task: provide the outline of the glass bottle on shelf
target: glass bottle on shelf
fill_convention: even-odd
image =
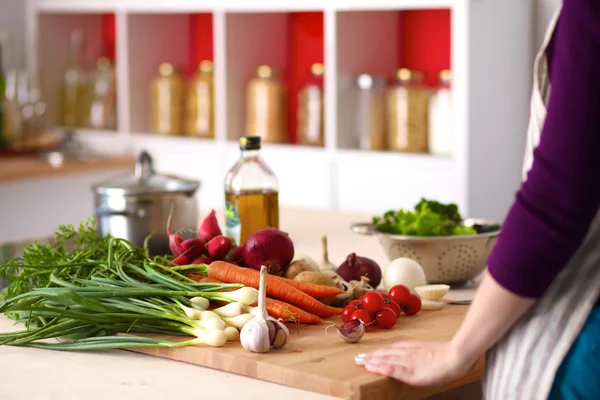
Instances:
[[[317,63],[312,65],[310,71],[311,75],[298,94],[298,112],[297,117],[298,121],[297,132],[298,141],[300,145],[320,146],[324,146],[324,105],[323,82],[324,67],[323,64]]]
[[[378,77],[367,74],[361,74],[355,80],[357,91],[355,98],[356,103],[354,111],[355,121],[354,128],[355,130],[354,135],[357,147],[363,150],[383,150],[387,149],[387,140],[385,126],[385,100],[387,85],[386,79],[382,77]]]
[[[396,72],[396,85],[389,90],[387,100],[388,144],[390,150],[401,152],[428,152],[428,112],[430,93],[430,89],[422,85],[423,73],[403,68]]]
[[[231,169],[227,173],[225,179],[225,211],[226,235],[239,245],[243,245],[248,237],[256,231],[266,227],[279,228],[279,204],[278,200],[279,188],[278,180],[274,173],[261,156],[260,152],[261,146],[261,138],[256,136],[246,137],[239,138],[239,147],[241,151],[241,156]]]
[[[18,73],[18,102],[20,113],[22,143],[29,145],[35,145],[42,140],[46,129],[46,104],[42,101],[36,80],[32,78],[26,70],[20,70]]]
[[[70,44],[70,64],[64,74],[61,91],[61,113],[60,124],[65,127],[80,127],[84,126],[85,115],[88,108],[87,103],[89,102],[88,93],[88,75],[83,66],[83,49],[84,43],[83,32],[80,30],[75,30],[71,33]]]
[[[199,65],[196,73],[191,80],[188,86],[186,101],[186,122],[185,120],[186,133],[192,136],[204,138],[214,138],[214,116],[213,63],[208,60],[203,60]]]
[[[183,78],[178,70],[171,63],[162,63],[159,67],[159,72],[157,76],[153,78],[150,85],[151,119],[150,124],[151,132],[164,135],[180,135],[183,131],[183,113],[182,108],[184,84]]]
[[[452,74],[450,70],[442,70],[439,74],[439,84],[437,89],[431,96],[429,107],[429,147],[430,151],[433,155],[444,156],[450,156],[452,153],[452,133],[453,129],[452,110],[452,101],[451,88]]]
[[[247,90],[247,113],[246,134],[249,136],[259,136],[264,143],[289,143],[289,136],[287,130],[287,91],[285,86],[279,77],[279,73],[269,66],[265,65],[260,65],[256,71],[256,77],[249,82]]]
[[[86,113],[85,125],[90,128],[112,130],[116,129],[116,90],[115,71],[112,63],[108,57],[100,57],[96,62],[96,69],[91,73],[90,80],[90,91],[91,99],[89,109]]]

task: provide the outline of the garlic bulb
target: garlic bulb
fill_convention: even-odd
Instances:
[[[243,347],[248,351],[256,353],[264,353],[269,352],[271,348],[281,348],[287,343],[289,336],[289,330],[283,323],[269,316],[266,310],[266,301],[267,267],[263,265],[260,271],[258,305],[253,311],[254,317],[243,326],[240,333],[240,341]]]
[[[337,266],[333,264],[329,261],[328,254],[328,249],[327,238],[326,236],[322,236],[321,240],[322,248],[322,259],[319,265],[319,267],[321,271],[332,270],[336,271],[337,267]]]

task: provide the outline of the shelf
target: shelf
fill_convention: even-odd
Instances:
[[[255,75],[256,68],[261,65],[269,65],[279,72],[287,87],[287,124],[291,143],[295,142],[297,103],[297,95],[309,73],[310,66],[315,63],[323,63],[323,12],[283,13],[271,12],[267,13],[230,13],[225,15],[225,49],[227,88],[226,96],[227,100],[227,139],[235,139],[247,134],[246,125],[247,84]]]
[[[437,75],[440,71],[451,67],[451,11],[447,9],[424,9],[413,11],[350,11],[337,13],[336,27],[337,52],[338,124],[337,147],[344,149],[358,148],[361,132],[368,128],[363,114],[357,111],[360,107],[356,83],[356,78],[361,74],[369,74],[393,83],[393,77],[396,70],[403,67],[423,71],[426,85],[434,86],[437,82]]]
[[[114,60],[115,45],[114,24],[114,15],[110,14],[91,13],[38,14],[38,35],[39,52],[34,55],[40,62],[37,71],[41,93],[47,105],[48,122],[54,125],[58,124],[60,101],[60,86],[64,76],[65,70],[69,65],[70,59],[70,39],[72,31],[78,29],[82,31],[84,39],[83,62],[87,68],[92,68],[97,58],[104,55]],[[34,74],[37,69],[33,69]]]
[[[250,3],[244,0],[171,0],[167,3],[163,0],[37,0],[37,9],[46,12],[71,12],[75,9],[79,12],[131,12],[168,13],[172,12],[187,13],[208,12],[216,9],[226,12],[300,12],[317,10],[348,11],[353,10],[357,11],[366,10],[405,10],[429,8],[449,8],[463,4],[466,0],[378,0],[374,1],[358,0],[330,0],[325,3],[318,0],[309,0],[292,4],[283,4],[277,0],[261,0]]]

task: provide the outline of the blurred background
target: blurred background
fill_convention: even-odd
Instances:
[[[196,202],[202,212],[224,206],[224,176],[239,156],[238,138],[248,134],[262,137],[262,154],[278,179],[280,207],[322,209],[365,215],[413,205],[422,197],[457,203],[465,215],[502,220],[520,182],[532,78],[532,64],[548,22],[561,0],[504,0],[500,2],[468,0],[331,1],[325,10],[316,2],[288,2],[284,10],[278,2],[263,0],[249,6],[237,1],[137,0],[0,0],[0,92],[2,96],[0,147],[0,241],[31,239],[52,233],[58,224],[77,223],[94,213],[96,193],[91,186],[120,174],[132,174],[141,150],[148,150],[154,171],[200,181]]]

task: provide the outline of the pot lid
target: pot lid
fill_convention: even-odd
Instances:
[[[148,152],[142,151],[138,157],[133,174],[125,174],[101,183],[92,186],[92,188],[96,193],[106,195],[137,195],[167,193],[193,193],[201,186],[199,181],[183,178],[177,176],[165,174],[157,174],[154,169],[152,159]]]

